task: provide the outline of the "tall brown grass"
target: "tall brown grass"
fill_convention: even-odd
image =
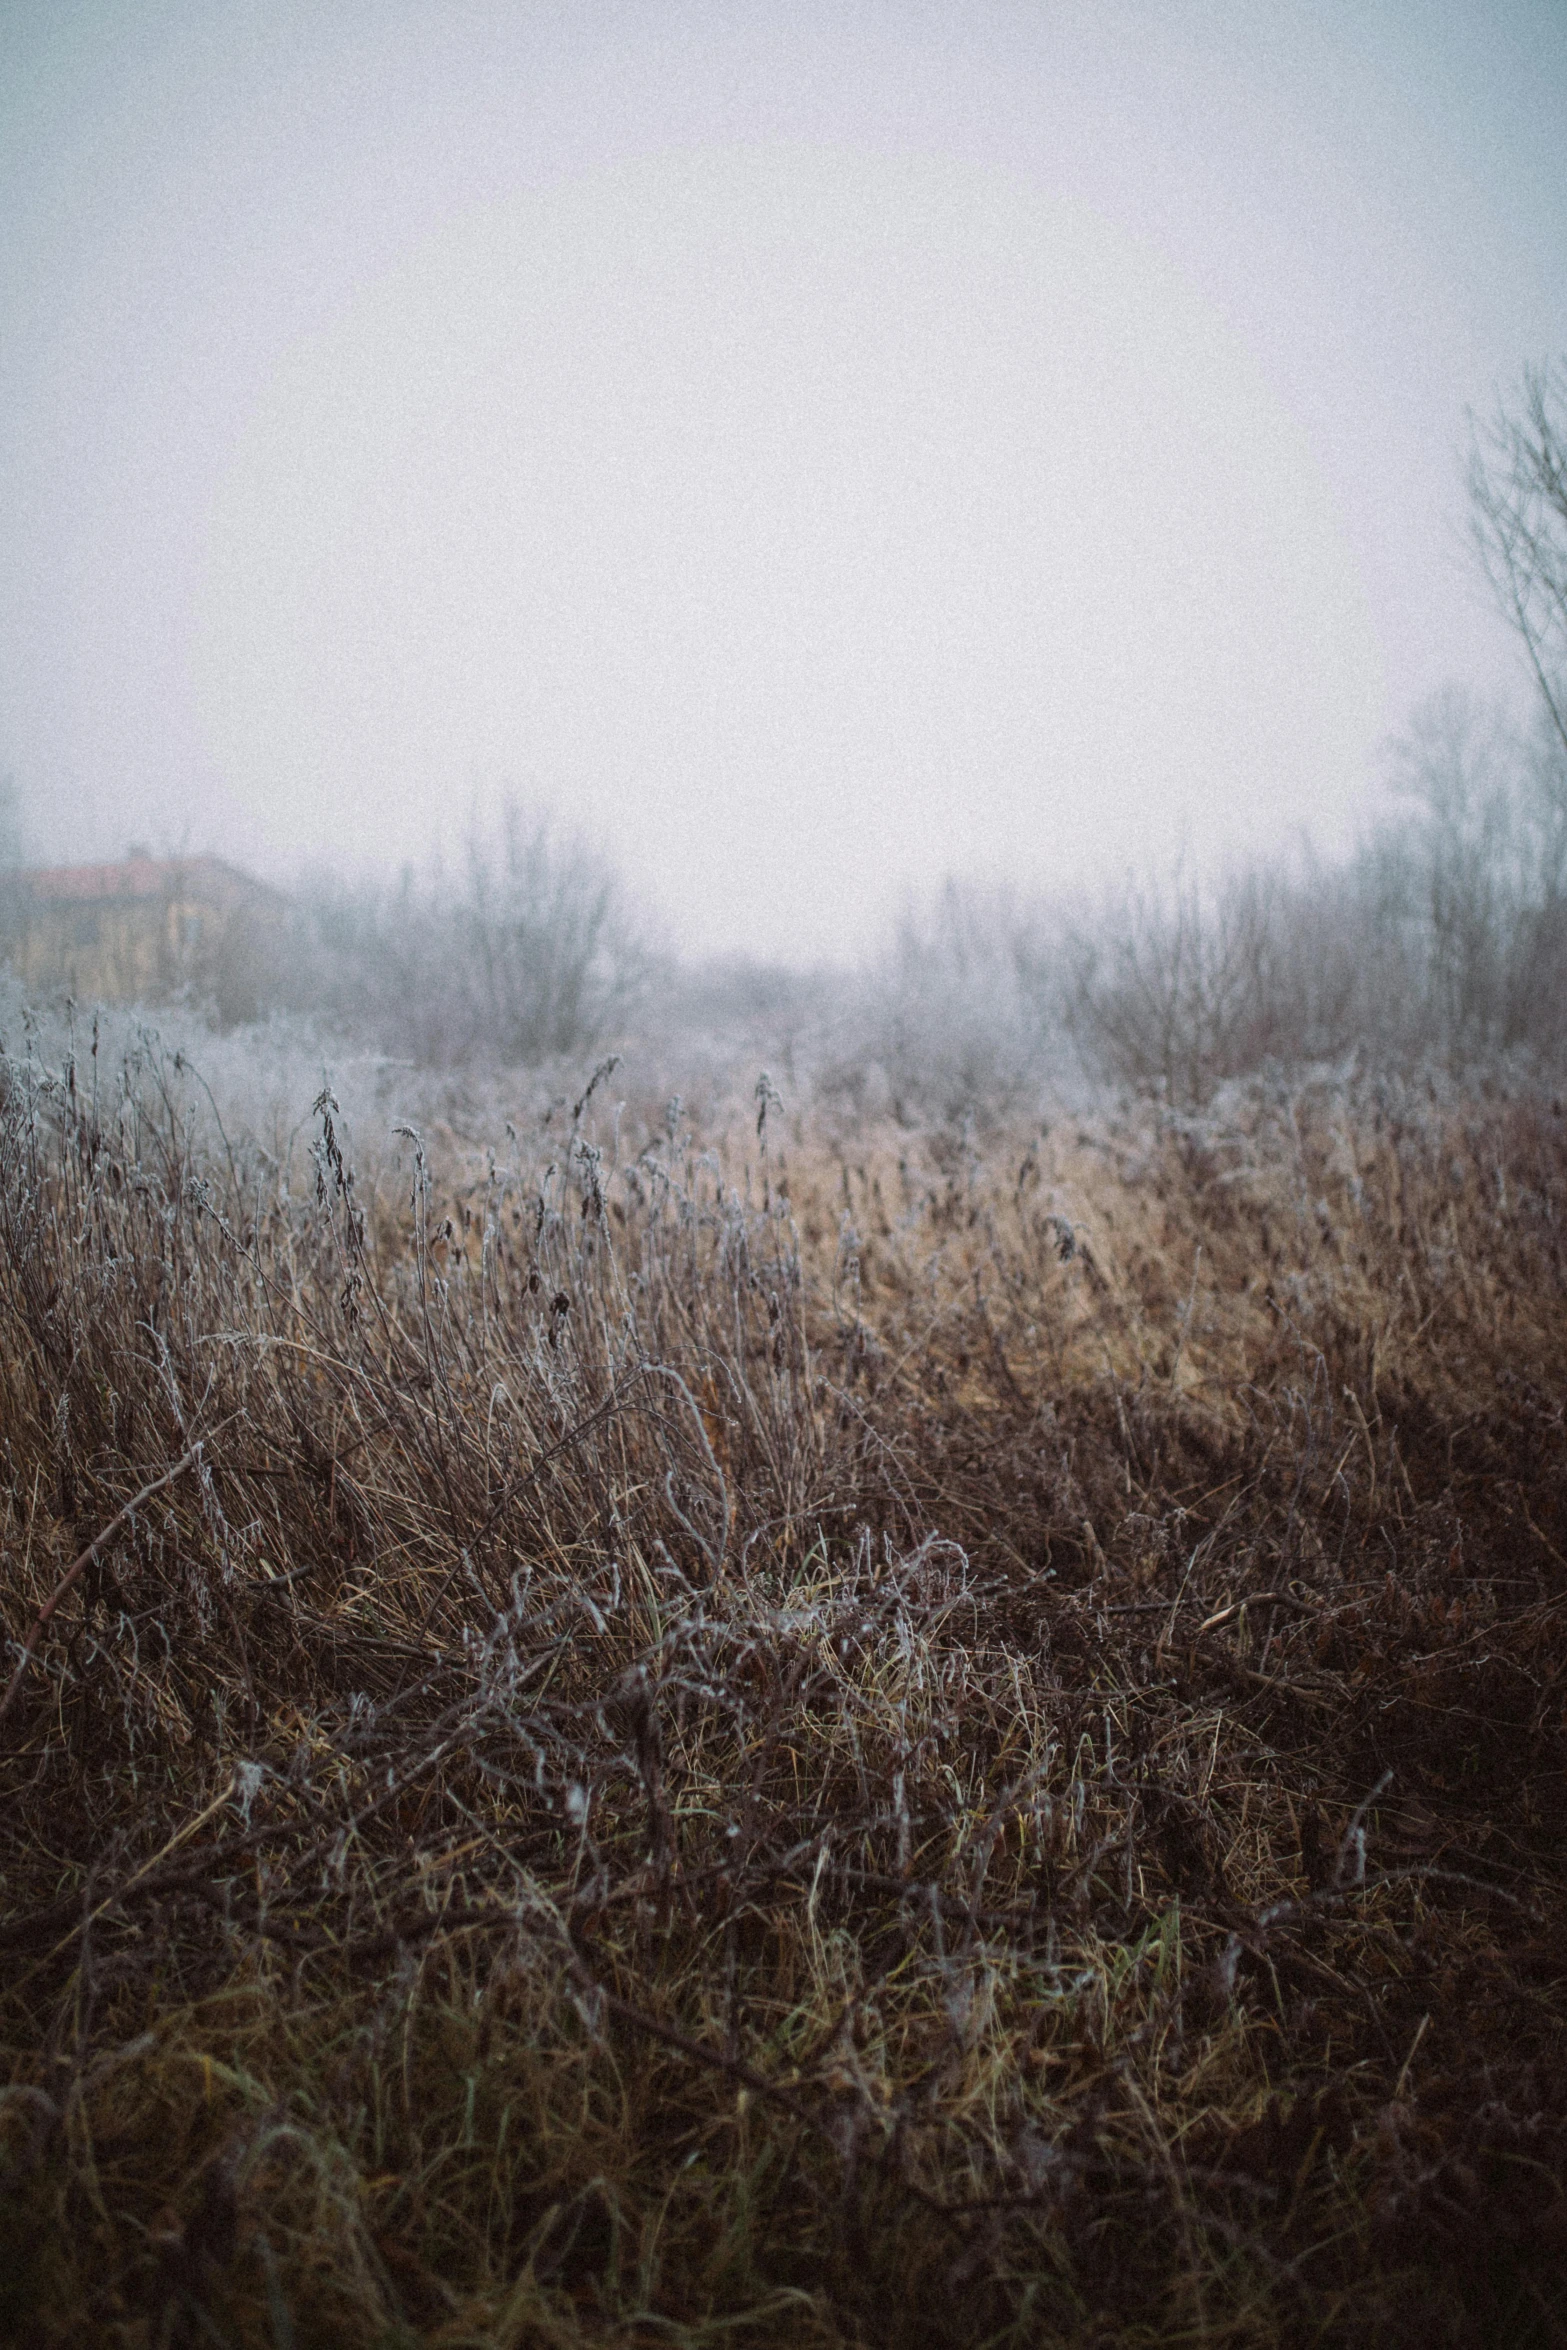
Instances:
[[[5,1061],[0,1169],[0,1423],[4,1473],[0,2331],[25,2344],[1189,2343],[1561,2341],[1567,2296],[1566,1900],[1561,1845],[1567,1651],[1566,1118],[1551,1099],[1312,1085],[1232,1094],[1224,1114],[952,1129],[788,1112],[764,1081],[749,1119],[699,1134],[599,1082],[528,1130],[433,1151],[410,1131],[378,1182],[356,1179],[330,1092],[316,1102],[309,1179],[217,1124],[169,1061],[107,1068]]]

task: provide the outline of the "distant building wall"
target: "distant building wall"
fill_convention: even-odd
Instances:
[[[230,995],[241,965],[251,967],[282,928],[287,901],[269,886],[212,856],[168,861],[135,855],[118,863],[16,871],[7,877],[0,893],[0,953],[27,987],[112,1002],[155,1001],[188,986]]]

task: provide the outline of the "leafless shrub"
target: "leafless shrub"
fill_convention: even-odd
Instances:
[[[1002,1115],[1071,1075],[1063,1046],[1056,924],[1051,909],[1000,889],[982,889],[949,879],[929,901],[905,905],[889,951],[851,980],[837,1028],[825,1041],[818,1082],[829,1096],[912,1120],[931,1113],[954,1122],[969,1114]]]
[[[1351,908],[1329,880],[1291,884],[1279,872],[1257,871],[1211,885],[1179,879],[1168,894],[1130,888],[1103,910],[1092,931],[1077,930],[1069,1006],[1072,1031],[1091,1064],[1138,1090],[1153,1090],[1178,1107],[1204,1102],[1224,1081],[1272,1063],[1299,1065],[1340,1055],[1355,1037],[1356,1001]]]
[[[1293,1071],[1357,1054],[1368,1066],[1405,1070],[1428,1063],[1476,1073],[1520,1056],[1549,1077],[1560,1066],[1567,1029],[1567,826],[1554,747],[1547,736],[1523,745],[1495,714],[1450,690],[1424,706],[1391,752],[1389,786],[1401,805],[1343,863],[1250,869],[1215,883],[1179,879],[1168,890],[1128,890],[1074,930],[1069,1025],[1092,1068],[1180,1107],[1203,1103],[1228,1080],[1271,1067]]]
[[[519,1063],[591,1051],[627,1024],[641,1003],[659,959],[648,923],[631,904],[611,864],[581,840],[560,835],[547,819],[530,820],[509,804],[494,838],[471,830],[455,872],[437,868],[419,879],[410,868],[392,888],[321,883],[301,894],[291,1001],[314,1010],[326,1022],[428,1066],[477,1060]]]

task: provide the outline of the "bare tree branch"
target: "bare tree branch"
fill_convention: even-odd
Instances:
[[[1552,728],[1567,749],[1567,361],[1526,369],[1518,407],[1500,406],[1487,424],[1470,415],[1471,447],[1468,476],[1473,544],[1501,611],[1520,637]]]

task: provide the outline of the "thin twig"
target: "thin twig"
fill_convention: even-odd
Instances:
[[[139,1507],[178,1478],[199,1457],[204,1439],[197,1439],[174,1466],[146,1486],[124,1505],[71,1565],[37,1615],[22,1645],[22,1653],[0,1704],[0,1722],[5,1716],[17,1695],[36,1644],[60,1604],[117,1530]]]

